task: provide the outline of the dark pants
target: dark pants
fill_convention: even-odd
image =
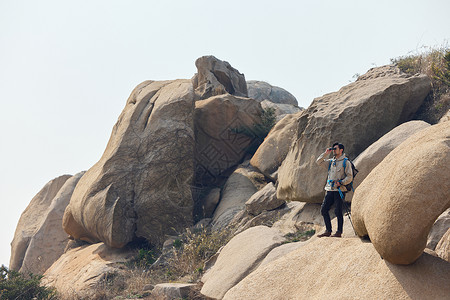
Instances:
[[[325,197],[321,206],[321,213],[324,219],[325,224],[327,232],[332,232],[331,219],[330,221],[329,211],[332,205],[335,204],[335,214],[337,218],[338,228],[338,232],[343,233],[343,214],[342,210],[343,200],[340,195],[338,191],[327,191]],[[344,198],[345,200],[345,194],[343,194]]]

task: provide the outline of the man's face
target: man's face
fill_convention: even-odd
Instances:
[[[339,155],[342,154],[342,149],[340,149],[338,145],[335,145],[334,148],[333,152],[335,155]]]

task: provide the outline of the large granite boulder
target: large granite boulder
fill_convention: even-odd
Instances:
[[[228,179],[222,190],[220,202],[215,210],[212,220],[213,229],[218,230],[222,229],[230,224],[236,214],[240,211],[245,209],[245,204],[249,199],[258,189],[256,184],[253,178],[259,174],[258,172],[244,163],[235,170]]]
[[[44,244],[50,248],[49,250],[54,250],[60,246],[60,233],[63,232],[62,228],[51,228],[51,232],[55,235],[55,241],[52,236],[43,236],[37,233],[42,229],[44,223],[50,221],[47,219],[53,219],[52,214],[53,209],[60,209],[55,207],[49,210],[53,202],[58,193],[64,185],[72,176],[70,175],[63,175],[52,180],[45,185],[33,198],[22,214],[18,222],[13,240],[11,244],[11,256],[9,265],[10,269],[18,271],[31,272],[38,274],[42,274],[45,270],[41,270],[52,260],[48,256],[48,252],[42,253],[42,264],[38,260],[36,250],[40,250],[32,248],[37,247],[41,250],[46,251]],[[44,239],[40,245],[36,245],[38,239]],[[33,240],[33,247],[29,245]],[[33,238],[38,234],[37,240]]]
[[[290,210],[282,216],[274,223],[272,227],[278,229],[286,234],[293,233],[297,231],[301,228],[304,223],[319,225],[321,227],[325,225],[322,216],[320,212],[320,204],[312,203],[308,203],[293,201],[293,202],[287,202],[287,206]],[[334,211],[330,211],[330,216],[334,218],[333,212]]]
[[[410,121],[397,126],[371,145],[365,150],[353,161],[359,172],[354,181],[354,187],[357,188],[361,183],[374,168],[394,149],[409,137],[421,130],[430,126],[431,125],[423,121]],[[345,201],[351,202],[353,194],[354,193],[348,193]]]
[[[123,264],[133,258],[137,254],[129,249],[117,249],[111,248],[102,243],[98,243],[91,245],[86,245],[72,249],[63,254],[45,273],[41,283],[46,286],[53,287],[57,289],[62,299],[95,299],[99,288],[104,285],[108,276],[118,276],[123,268]]]
[[[260,170],[263,174],[270,178],[276,179],[276,172],[286,157],[292,143],[296,136],[297,123],[297,119],[301,116],[303,112],[300,112],[293,115],[287,115],[274,126],[257,150],[253,156],[250,162],[253,166]]]
[[[201,280],[204,284],[201,290],[202,294],[216,299],[220,299],[224,296],[226,292],[254,270],[269,252],[274,248],[280,245],[285,239],[280,231],[264,226],[257,226],[249,229],[237,235],[228,243],[224,247],[221,251],[213,267],[206,272]],[[233,298],[236,299],[245,299],[243,298]]]
[[[215,95],[229,94],[238,96],[247,97],[247,87],[244,74],[239,73],[239,71],[231,66],[228,62],[220,60],[213,56],[204,56],[197,59],[195,63],[198,73],[193,76],[192,81],[195,91],[195,100],[206,99]]]
[[[234,299],[345,299],[446,299],[450,293],[450,264],[441,259],[425,253],[420,258],[415,264],[408,266],[398,266],[382,260],[371,244],[355,238],[323,238],[316,239],[278,259],[260,267],[228,291],[222,299]]]
[[[276,209],[285,204],[285,200],[281,200],[276,197],[276,189],[273,183],[271,181],[263,188],[251,196],[245,203],[246,211],[250,214],[255,216],[258,215],[264,211],[268,211]]]
[[[252,99],[233,96],[233,95],[226,94],[195,102],[195,121],[196,153],[195,157],[196,163],[196,170],[195,181],[197,185],[216,186],[222,186],[224,181],[229,176],[233,169],[237,165],[241,162],[247,153],[247,149],[259,140],[252,133],[255,124],[260,123],[262,110],[259,102]],[[247,134],[241,133],[240,129],[245,129]]]
[[[392,263],[399,264],[411,264],[419,258],[426,246],[428,235],[435,221],[450,205],[450,190],[447,183],[450,182],[450,173],[447,165],[450,160],[450,127],[446,122],[423,129],[409,138],[391,152],[366,178],[360,186],[356,189],[352,204],[352,211],[353,223],[359,236],[369,236],[375,248],[383,258]]]
[[[425,75],[410,76],[396,73],[397,69],[392,65],[371,70],[357,81],[342,88],[337,92],[331,93],[315,99],[308,109],[299,116],[296,137],[282,165],[279,170],[277,194],[280,199],[319,203],[323,200],[324,188],[327,170],[316,166],[315,162],[317,157],[336,141],[343,143],[345,147],[345,152],[350,159],[354,158],[379,138],[397,126],[409,120],[423,102],[431,88],[430,79]]]
[[[67,180],[56,195],[52,200],[50,205],[47,210],[41,217],[40,223],[35,233],[31,238],[22,263],[21,272],[26,273],[43,274],[63,253],[69,241],[67,236],[62,227],[62,221],[65,209],[69,202],[76,185],[84,172],[80,172]]]
[[[131,94],[114,128],[103,156],[80,180],[65,211],[63,222],[64,230],[73,237],[93,243],[102,241],[109,246],[120,248],[137,237],[146,239],[153,244],[161,244],[165,239],[164,235],[180,231],[192,224],[193,201],[190,188],[194,172],[194,151],[195,143],[193,123],[194,105],[194,93],[190,80],[178,80],[174,81],[147,81],[138,85]]]
[[[248,96],[261,102],[265,100],[269,100],[270,102],[283,104],[298,105],[297,99],[290,93],[284,89],[276,86],[273,86],[266,82],[260,81],[251,80],[247,82]]]

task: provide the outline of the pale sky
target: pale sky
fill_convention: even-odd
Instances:
[[[0,158],[0,207],[2,227],[0,233],[0,264],[9,265],[10,246],[19,217],[35,194],[50,180],[64,174],[74,174],[90,168],[101,157],[113,127],[132,89],[143,80],[190,79],[196,71],[194,62],[199,56],[212,55],[228,62],[246,76],[246,80],[263,80],[287,90],[297,98],[300,106],[307,107],[314,98],[337,90],[351,81],[356,73],[362,74],[372,67],[389,64],[391,58],[418,52],[425,46],[446,46],[450,37],[450,24],[448,20],[449,0],[405,1],[335,1],[243,1],[196,1],[182,0],[160,1],[47,1],[0,0]]]

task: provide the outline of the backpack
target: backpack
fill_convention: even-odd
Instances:
[[[343,166],[345,171],[346,165],[346,164],[347,159],[350,163],[352,168],[353,178],[351,182],[349,184],[345,185],[344,185],[346,189],[347,190],[343,193],[346,193],[352,190],[354,193],[353,182],[355,177],[359,171],[356,168],[352,161],[351,161],[346,157],[345,159],[344,157]],[[328,168],[329,171],[331,166],[331,161]]]
[[[343,166],[345,171],[346,165],[346,164],[347,159],[350,163],[352,168],[353,177],[351,182],[347,185],[345,185],[347,192],[351,190],[354,192],[353,183],[355,177],[359,171],[356,168],[352,161],[351,161],[346,157],[345,159],[344,157]]]

